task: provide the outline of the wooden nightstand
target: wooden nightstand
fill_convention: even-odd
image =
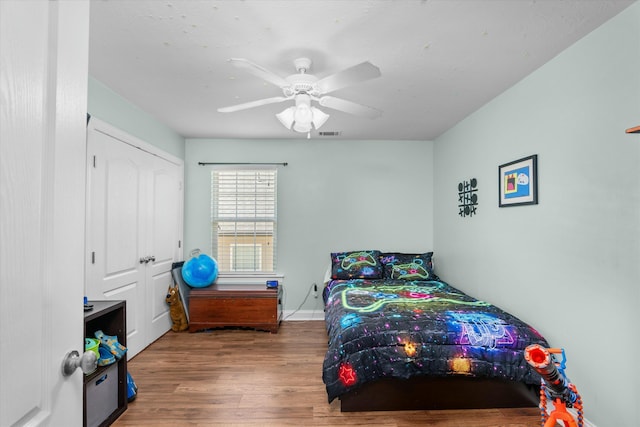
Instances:
[[[242,285],[238,284],[228,285],[215,284],[206,288],[192,288],[189,295],[189,331],[193,332],[204,329],[233,326],[238,327],[245,327],[269,331],[277,334],[279,324],[282,319],[282,288],[268,288],[264,285]]]

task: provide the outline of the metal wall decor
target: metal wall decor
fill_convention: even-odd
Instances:
[[[458,199],[459,215],[462,217],[470,217],[477,213],[478,197],[477,192],[478,190],[476,177],[469,180],[458,183]]]

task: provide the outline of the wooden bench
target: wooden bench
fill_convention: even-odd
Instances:
[[[205,288],[194,288],[189,291],[189,332],[194,332],[205,329],[228,327],[245,327],[277,333],[279,324],[282,319],[282,287],[268,288],[264,285],[235,284],[225,285],[215,284]]]

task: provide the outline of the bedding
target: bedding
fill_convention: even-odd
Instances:
[[[331,279],[350,279],[359,278],[378,279],[383,278],[384,268],[380,258],[382,253],[377,250],[368,250],[364,251],[339,252],[331,254]]]
[[[323,366],[323,380],[326,386],[329,402],[366,384],[387,378],[406,379],[418,376],[494,378],[534,385],[540,385],[540,377],[524,360],[523,351],[530,344],[548,345],[544,338],[532,327],[490,303],[473,298],[441,280],[428,268],[428,280],[411,280],[412,274],[397,274],[379,279],[333,279],[326,283],[323,295],[325,302],[325,317],[329,342]],[[426,253],[417,257],[409,256],[409,261],[421,258],[426,262]],[[408,265],[407,257],[402,256],[399,265]],[[391,268],[386,270],[387,275],[395,270]],[[380,254],[383,261],[388,254]]]
[[[433,272],[433,267],[432,258],[433,252],[428,252],[423,254],[386,253],[380,255],[383,266],[384,277],[392,279],[417,280],[432,280],[437,278]]]

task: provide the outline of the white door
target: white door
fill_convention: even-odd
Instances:
[[[165,298],[168,286],[172,283],[171,264],[181,257],[180,241],[182,234],[182,162],[165,153],[168,160],[158,156],[159,150],[93,117],[88,130],[88,158],[87,180],[89,187],[87,217],[87,270],[86,293],[90,299],[127,300],[127,337],[128,357],[132,357],[170,329],[171,321]]]
[[[139,260],[146,252],[142,246],[145,233],[146,197],[146,165],[148,161],[146,153],[95,128],[93,118],[87,136],[87,151],[89,160],[87,168],[88,178],[87,246],[86,285],[86,295],[91,300],[127,300],[127,344],[129,357],[136,354],[145,347],[145,284],[146,265]]]
[[[0,5],[0,343],[0,426],[82,426],[82,373],[78,370],[69,377],[63,376],[61,366],[65,354],[72,350],[83,351],[83,310],[85,191],[85,138],[87,90],[89,3],[72,1],[27,1],[1,0]]]
[[[150,176],[149,191],[151,212],[147,230],[147,246],[152,259],[148,264],[146,280],[147,288],[150,293],[147,300],[152,302],[149,306],[150,310],[147,314],[150,327],[148,333],[148,343],[153,342],[167,331],[171,326],[169,308],[165,300],[168,287],[174,282],[170,273],[173,262],[183,259],[181,246],[183,222],[182,218],[183,194],[182,184],[183,180],[183,167],[178,167],[173,163],[158,157],[154,157],[153,167]]]

